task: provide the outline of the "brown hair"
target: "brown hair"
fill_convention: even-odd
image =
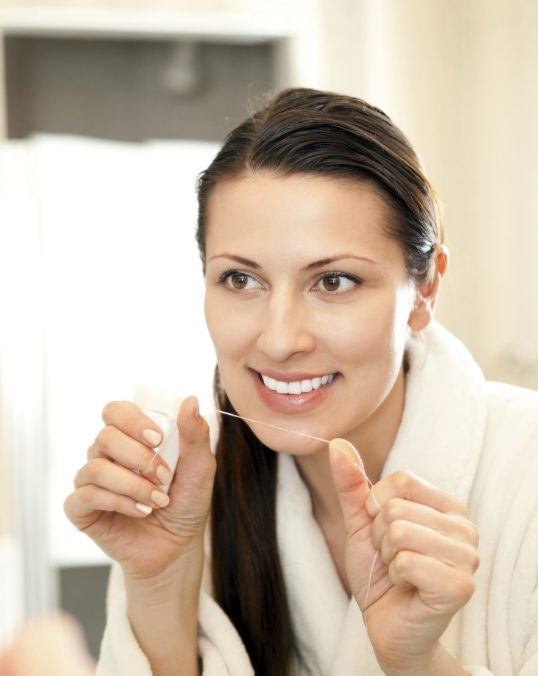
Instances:
[[[400,244],[410,278],[419,283],[428,277],[436,244],[441,241],[441,227],[435,193],[423,172],[416,154],[407,139],[383,112],[359,99],[327,92],[298,88],[283,91],[229,134],[210,166],[200,175],[197,186],[199,205],[197,240],[204,267],[208,201],[213,189],[218,182],[262,171],[269,171],[280,175],[307,174],[372,182],[391,210],[386,234]],[[233,622],[244,642],[256,673],[271,676],[285,676],[290,673],[292,660],[300,658],[300,649],[295,639],[277,545],[276,522],[276,454],[261,443],[243,421],[222,416],[217,449],[217,469],[211,515],[212,571],[215,598]],[[226,394],[219,386],[217,369],[215,388],[219,409],[235,412]]]

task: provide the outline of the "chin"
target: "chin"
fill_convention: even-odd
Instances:
[[[287,453],[293,455],[308,455],[319,451],[327,447],[327,443],[320,439],[313,439],[306,436],[302,436],[302,434],[315,436],[319,436],[309,429],[302,430],[297,428],[288,430],[286,429],[274,429],[262,424],[249,422],[248,425],[260,442],[273,451],[280,453]]]

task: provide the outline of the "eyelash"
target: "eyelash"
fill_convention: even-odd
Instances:
[[[362,279],[349,274],[338,271],[329,271],[322,274],[314,286],[313,289],[325,279],[333,277],[343,278],[352,282],[357,287],[362,286],[363,282]],[[218,279],[218,285],[226,286],[227,281],[234,275],[244,275],[245,277],[259,281],[255,276],[248,272],[236,269],[228,269],[221,274]],[[348,291],[329,291],[325,288],[325,292],[331,295],[338,295],[346,293]],[[231,291],[241,291],[241,289],[235,289],[228,287]],[[322,289],[318,289],[318,291],[323,291]]]
[[[333,277],[343,278],[344,279],[350,281],[354,284],[354,287],[358,287],[363,284],[363,280],[358,277],[345,273],[338,271],[332,271],[323,273],[319,280],[317,281],[315,287],[319,284],[325,279]],[[338,295],[346,293],[348,291],[330,291],[326,289],[322,290],[331,295]]]
[[[219,285],[226,286],[226,282],[234,275],[243,275],[251,279],[258,281],[257,278],[250,273],[241,270],[235,269],[228,269],[219,276],[217,284]],[[238,291],[241,289],[235,289],[228,287],[232,290]]]

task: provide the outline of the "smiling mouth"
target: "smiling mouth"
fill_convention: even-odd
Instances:
[[[290,395],[297,395],[311,392],[314,390],[318,390],[330,384],[335,379],[338,374],[334,373],[308,379],[292,381],[280,381],[262,374],[258,373],[259,378],[265,387],[279,394]]]

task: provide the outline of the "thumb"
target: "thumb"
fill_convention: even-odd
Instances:
[[[330,441],[329,446],[329,455],[332,474],[343,514],[347,532],[351,536],[371,524],[371,519],[366,511],[364,505],[369,493],[369,487],[363,464],[359,454],[350,442],[341,438],[337,438]]]
[[[182,403],[177,418],[179,437],[180,454],[175,477],[170,490],[170,508],[181,516],[205,519],[209,511],[216,465],[215,459],[211,450],[208,423],[199,413],[198,400],[194,397],[188,397]]]

